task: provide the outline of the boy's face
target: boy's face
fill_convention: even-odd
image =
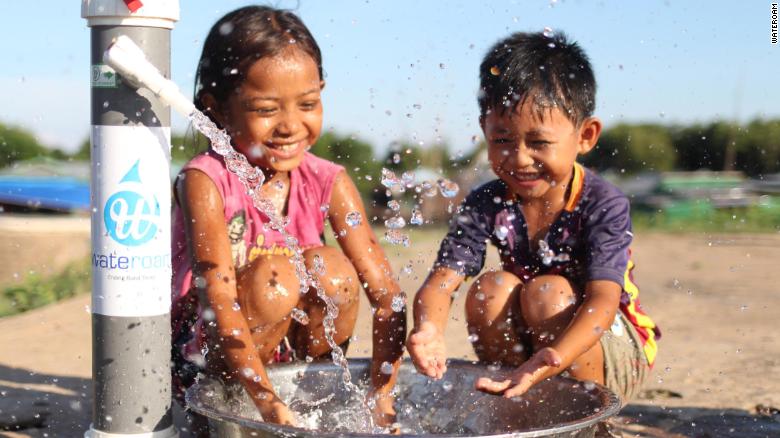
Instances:
[[[578,128],[556,107],[538,108],[531,99],[527,99],[512,111],[501,112],[494,110],[482,118],[481,123],[488,146],[488,156],[493,170],[497,176],[507,184],[513,194],[524,200],[543,199],[554,201],[551,197],[559,196],[562,200],[573,171],[573,165],[578,154],[588,153],[595,145],[602,126],[600,121],[593,117],[586,119]]]

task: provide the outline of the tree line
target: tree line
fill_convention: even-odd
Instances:
[[[754,177],[780,172],[780,119],[767,120],[757,119],[745,124],[722,121],[688,125],[636,124],[625,123],[612,126],[603,132],[596,148],[582,159],[584,164],[601,171],[610,170],[625,174],[658,171],[707,169],[712,170],[738,170]],[[468,166],[485,147],[484,141],[464,151],[457,151],[444,142],[422,147],[410,142],[395,142],[386,148],[387,152],[381,157],[374,156],[375,146],[355,136],[343,135],[328,131],[323,134],[311,152],[344,165],[352,175],[361,192],[365,194],[377,185],[382,166],[398,172],[426,167],[446,176],[452,176]],[[90,145],[87,138],[76,152],[70,154],[44,145],[28,130],[0,123],[0,167],[38,157],[74,160],[89,160]],[[191,132],[172,136],[172,160],[185,161],[208,146],[204,137]]]

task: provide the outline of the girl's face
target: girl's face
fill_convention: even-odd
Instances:
[[[305,152],[318,140],[322,125],[322,106],[320,94],[324,84],[320,77],[315,61],[305,52],[292,48],[274,56],[260,59],[250,66],[245,79],[224,104],[216,107],[218,116],[230,135],[237,150],[245,155],[251,163],[273,172],[286,172],[295,168],[301,163]]]

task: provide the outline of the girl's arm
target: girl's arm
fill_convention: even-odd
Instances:
[[[211,308],[215,315],[216,327],[210,329],[209,335],[220,346],[218,351],[213,351],[210,360],[219,360],[222,356],[234,379],[241,381],[266,421],[283,424],[291,424],[292,418],[284,404],[274,392],[262,362],[258,355],[242,312],[233,310],[233,306],[237,302],[236,271],[233,265],[225,221],[223,200],[212,180],[203,172],[189,169],[178,181],[176,189],[182,208],[193,269],[193,279],[200,277],[205,281],[205,287],[198,290],[202,306]]]
[[[354,184],[344,171],[337,175],[332,192],[329,211],[329,219],[338,242],[344,253],[354,266],[361,282],[365,287],[367,295],[373,309],[373,349],[371,371],[371,380],[373,391],[380,397],[389,394],[394,385],[403,352],[403,346],[406,335],[406,314],[405,309],[399,313],[392,310],[393,297],[401,297],[402,293],[398,284],[393,278],[391,267],[371,228],[360,196]],[[351,212],[358,212],[363,220],[355,228],[346,223],[346,215]],[[381,373],[381,365],[384,361],[393,365],[393,372],[389,374]]]
[[[452,294],[462,283],[464,276],[452,269],[444,267],[434,267],[413,299],[414,316],[414,327],[407,343],[410,355],[418,371],[430,377],[437,379],[441,378],[446,371],[446,352],[444,335],[452,299]]]

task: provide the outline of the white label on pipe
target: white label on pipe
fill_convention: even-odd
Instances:
[[[117,88],[116,72],[109,66],[104,64],[91,65],[91,87],[96,88]]]
[[[170,128],[152,128],[140,126],[93,126],[91,135],[92,147],[92,176],[91,189],[92,222],[93,312],[110,316],[152,316],[170,312],[171,288],[171,184],[169,167],[170,161]]]

